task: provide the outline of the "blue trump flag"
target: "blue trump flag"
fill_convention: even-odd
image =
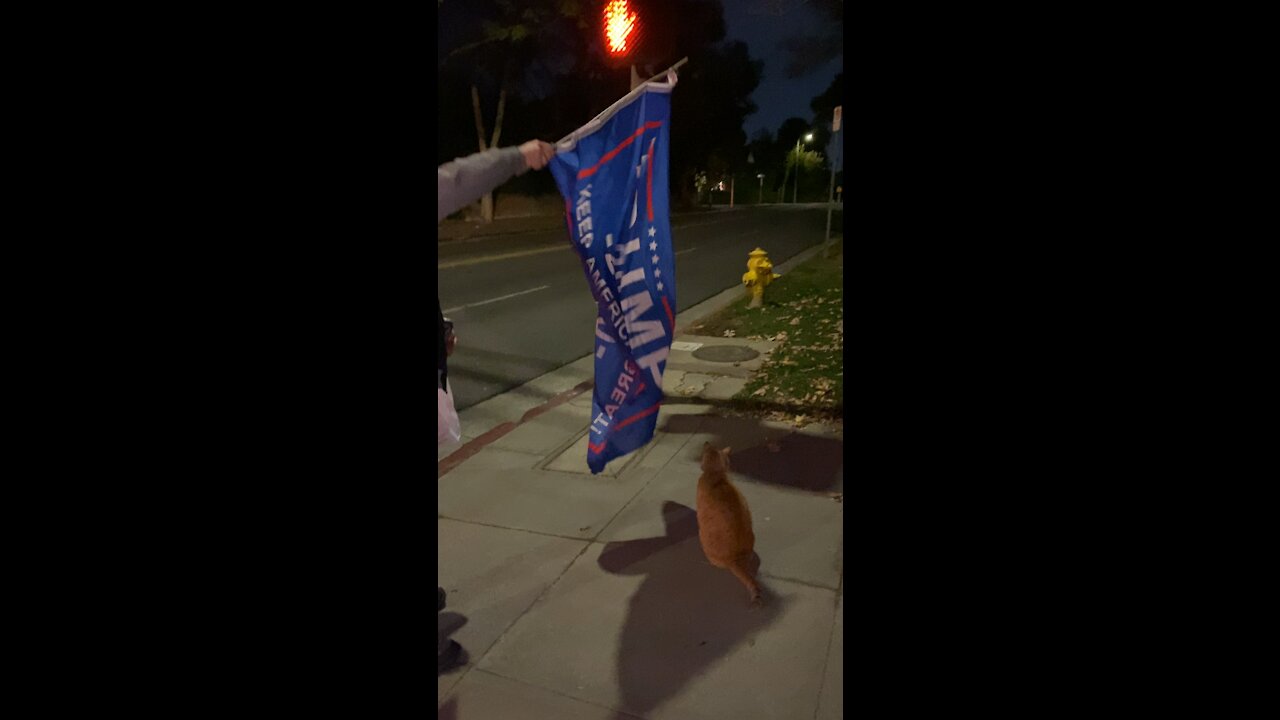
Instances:
[[[676,82],[673,74],[669,82],[644,84],[557,145],[557,154],[549,165],[565,201],[571,243],[580,255],[588,285],[599,309],[595,325],[595,382],[587,461],[592,474],[601,472],[609,461],[644,446],[653,437],[662,396],[662,378],[673,337],[675,308],[674,267],[669,217],[668,166],[671,91]]]

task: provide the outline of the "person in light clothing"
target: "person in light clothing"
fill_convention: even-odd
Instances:
[[[511,178],[532,169],[539,170],[545,167],[555,154],[554,147],[545,141],[533,140],[519,146],[484,151],[438,166],[438,224],[447,217],[487,194]],[[448,373],[447,360],[453,353],[457,340],[453,330],[453,323],[445,318],[438,297],[438,387],[448,393],[447,377]],[[437,660],[438,674],[455,667],[461,659],[462,648],[457,642],[438,635]],[[438,613],[446,607],[446,591],[438,585]]]

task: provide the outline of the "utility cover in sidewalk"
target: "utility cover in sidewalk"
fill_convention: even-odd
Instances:
[[[736,345],[708,345],[695,351],[691,354],[695,359],[713,362],[742,362],[757,358],[761,353],[748,347]]]

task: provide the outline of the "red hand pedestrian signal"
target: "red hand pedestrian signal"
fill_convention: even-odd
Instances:
[[[607,51],[612,56],[618,57],[627,55],[635,49],[637,38],[639,34],[639,17],[631,8],[628,0],[609,0],[604,7],[604,31]]]

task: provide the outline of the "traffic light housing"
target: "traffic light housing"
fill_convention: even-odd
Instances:
[[[639,16],[630,0],[607,0],[603,3],[602,22],[605,50],[609,57],[616,60],[630,60],[640,43],[640,37],[644,30]]]
[[[600,30],[603,40],[604,55],[608,66],[617,68],[633,65],[655,65],[672,60],[673,47],[668,4],[659,0],[603,0],[600,6]]]

